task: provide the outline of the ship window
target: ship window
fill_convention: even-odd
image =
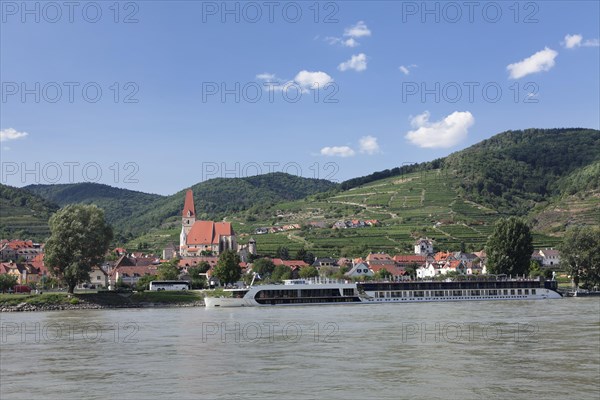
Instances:
[[[515,295],[515,290],[513,289],[511,289],[510,293],[511,295]]]
[[[536,289],[532,289],[531,292],[532,295],[535,295],[536,293]]]
[[[518,289],[517,292],[518,295],[521,295],[522,294],[522,290],[520,289]]]
[[[424,291],[415,291],[414,293],[414,297],[424,297]]]
[[[524,292],[525,295],[529,295],[529,290],[527,289],[525,289]]]

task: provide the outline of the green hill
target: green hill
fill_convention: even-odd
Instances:
[[[598,188],[600,153],[600,131],[585,129],[530,130],[505,132],[447,157],[430,162],[382,171],[341,183],[342,192],[315,195],[305,200],[278,204],[248,213],[230,216],[239,232],[252,233],[255,227],[291,223],[306,223],[312,221],[324,221],[330,226],[337,220],[360,219],[378,219],[382,224],[378,227],[339,230],[313,229],[257,236],[259,251],[270,252],[283,245],[295,250],[303,246],[318,254],[359,255],[369,251],[410,251],[414,237],[423,236],[435,237],[437,249],[458,250],[462,243],[471,250],[478,250],[483,246],[496,219],[502,216],[517,215],[526,217],[535,229],[535,246],[552,246],[560,241],[559,235],[571,224],[600,224],[600,200]]]
[[[61,206],[74,203],[95,204],[104,209],[108,222],[114,226],[117,236],[121,241],[132,239],[154,228],[172,226],[176,216],[180,214],[184,198],[185,190],[169,196],[150,194],[93,183],[75,183],[77,184],[33,185],[25,187],[25,189]],[[336,184],[325,180],[309,179],[282,173],[274,173],[258,176],[231,179],[218,178],[199,183],[193,186],[198,217],[218,219],[230,214],[253,207],[257,207],[287,200],[295,200],[316,193],[334,188]]]
[[[43,241],[49,235],[48,220],[51,214],[57,210],[58,206],[26,190],[5,185],[0,184],[0,239],[9,238],[30,239],[38,241]]]
[[[124,189],[112,187],[107,185],[95,183],[76,183],[74,184],[30,185],[23,188],[37,195],[62,207],[66,205],[75,203],[94,204],[103,209],[107,220],[114,228],[116,233],[123,237],[128,234],[132,234],[132,231],[127,228],[129,218],[141,210],[147,210],[163,196]],[[138,234],[142,231],[135,231]]]

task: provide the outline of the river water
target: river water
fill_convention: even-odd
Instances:
[[[553,398],[600,399],[600,298],[581,298],[540,301],[517,301],[325,306],[228,309],[185,308],[116,310],[88,310],[1,314],[0,357],[0,399],[260,399],[549,399]]]

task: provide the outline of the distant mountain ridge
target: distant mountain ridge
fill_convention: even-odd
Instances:
[[[134,237],[151,228],[158,227],[171,217],[180,214],[186,189],[169,196],[163,196],[118,188],[96,183],[73,183],[75,184],[28,185],[24,189],[61,206],[74,203],[96,204],[105,210],[107,220],[114,226],[116,232],[124,237]],[[336,184],[327,180],[306,178],[282,173],[272,173],[263,175],[240,178],[217,178],[195,184],[191,188],[194,192],[197,211],[200,217],[222,219],[225,215],[257,206],[289,200],[296,200],[306,196],[336,188]]]

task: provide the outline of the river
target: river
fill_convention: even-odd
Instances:
[[[600,298],[570,298],[557,300],[322,306],[226,309],[182,308],[59,311],[30,313],[4,313],[0,315],[0,399],[262,399],[540,399],[561,398],[598,400],[600,392]]]

